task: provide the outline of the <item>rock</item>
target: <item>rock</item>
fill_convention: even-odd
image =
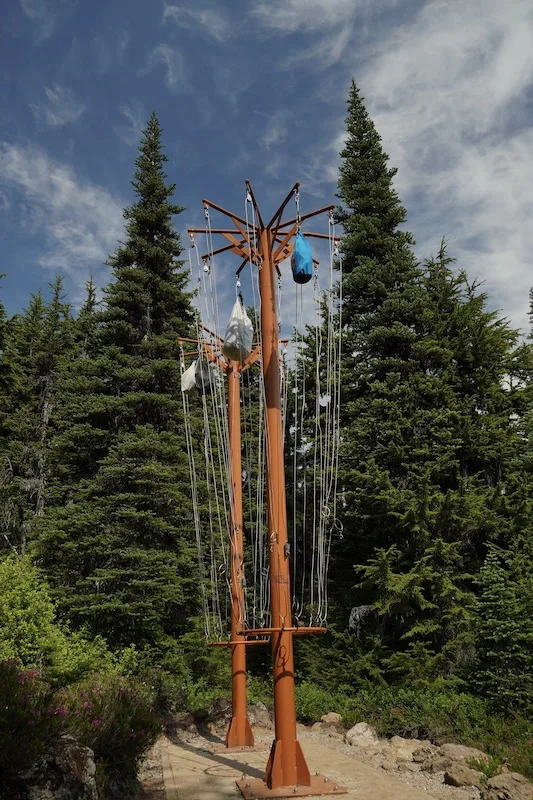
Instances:
[[[533,800],[533,784],[525,777],[519,773],[511,772],[507,772],[498,775],[488,780],[485,788],[482,794],[483,800]]]
[[[421,769],[432,774],[443,772],[452,767],[455,762],[445,756],[439,755],[438,754],[421,764]]]
[[[257,726],[267,728],[272,728],[272,719],[267,706],[262,703],[256,703],[248,707],[248,719],[251,726]]]
[[[397,764],[391,761],[383,761],[381,765],[381,768],[386,771],[395,771],[397,768]]]
[[[451,743],[447,743],[440,746],[440,750],[443,755],[448,757],[451,761],[464,762],[471,759],[480,759],[487,760],[487,755],[481,751],[475,748]]]
[[[217,724],[224,723],[229,723],[232,717],[232,702],[224,698],[219,698],[214,701],[208,716],[208,720],[216,722]]]
[[[98,800],[95,776],[96,770],[93,751],[89,748],[81,745],[70,735],[61,736],[60,742],[46,755],[40,758],[34,765],[23,777],[25,783],[28,800]]]
[[[324,725],[329,726],[335,727],[342,728],[342,716],[335,712],[329,712],[321,717],[321,721]]]
[[[412,759],[415,763],[424,764],[429,761],[435,756],[437,752],[437,748],[433,745],[425,743],[413,750]]]
[[[336,739],[340,741],[344,741],[344,734],[337,730],[331,728],[327,728],[325,732],[326,732],[328,737],[331,738]]]
[[[415,763],[410,762],[403,760],[399,760],[397,766],[398,770],[405,772],[418,772],[419,768]]]
[[[379,738],[374,728],[373,728],[363,721],[353,726],[345,735],[345,739],[350,745],[354,746],[365,747],[371,745],[375,745],[379,743]]]
[[[181,713],[174,714],[171,721],[170,728],[174,728],[174,730],[182,730],[197,734],[197,725],[195,717],[192,713],[183,712]]]
[[[389,741],[389,746],[392,751],[393,757],[400,761],[406,761],[411,762],[413,759],[413,754],[423,746],[431,744],[429,742],[425,742],[415,739],[408,739],[398,736],[393,736]]]
[[[472,786],[479,788],[483,785],[485,776],[482,772],[472,769],[461,763],[453,763],[445,772],[444,777],[444,781],[447,785],[459,787]]]
[[[316,722],[311,726],[311,730],[312,730],[316,732],[323,731],[324,729],[324,724],[321,722]]]

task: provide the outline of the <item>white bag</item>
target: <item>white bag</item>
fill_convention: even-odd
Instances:
[[[197,363],[195,359],[188,368],[188,369],[183,372],[181,376],[181,391],[193,395],[197,394],[195,379],[196,365]]]
[[[222,349],[224,356],[229,360],[244,362],[250,355],[252,350],[253,330],[252,322],[248,316],[241,299],[237,299],[231,313],[227,327]]]

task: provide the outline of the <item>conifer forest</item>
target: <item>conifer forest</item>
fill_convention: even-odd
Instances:
[[[296,705],[299,720],[314,723],[326,712],[338,711],[347,722],[370,721],[382,735],[440,737],[481,748],[533,778],[533,342],[514,330],[472,274],[467,274],[444,239],[439,250],[420,261],[387,154],[355,82],[347,102],[346,137],[339,160],[337,197],[329,225],[335,226],[332,283],[312,321],[304,306],[283,372],[284,450],[294,623],[328,627],[324,635],[295,638]],[[184,373],[197,349],[199,297],[211,277],[182,228],[179,190],[166,168],[165,137],[154,112],[140,141],[133,177],[135,200],[124,212],[125,235],[109,258],[110,278],[105,288],[88,281],[83,305],[74,309],[58,275],[48,290],[29,296],[25,309],[9,317],[0,298],[0,701],[11,697],[11,718],[0,722],[0,796],[8,797],[26,760],[62,729],[92,743],[102,797],[131,797],[139,758],[160,732],[160,715],[172,711],[199,711],[232,694],[229,648],[208,646],[229,636],[227,549],[229,544],[224,380],[209,366],[209,392],[182,392]],[[244,557],[249,628],[268,625],[265,461],[261,369],[254,363],[243,377],[242,426]],[[273,702],[270,647],[247,649],[248,701]],[[256,336],[260,308],[243,276],[244,301]],[[13,701],[22,684],[32,697],[32,728],[25,710]],[[121,739],[119,718],[126,717],[139,738]]]

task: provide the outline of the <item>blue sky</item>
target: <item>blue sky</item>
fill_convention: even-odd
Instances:
[[[132,200],[130,182],[139,134],[151,110],[156,109],[163,126],[170,178],[177,183],[176,201],[188,208],[177,220],[179,229],[202,222],[201,197],[206,196],[242,214],[244,202],[243,180],[248,177],[267,211],[272,211],[296,179],[302,181],[302,211],[333,201],[339,152],[342,146],[347,92],[352,75],[358,82],[397,173],[396,186],[407,207],[420,258],[435,252],[442,236],[448,237],[450,252],[470,274],[484,280],[492,302],[521,327],[526,328],[533,242],[533,6],[530,0],[281,0],[202,0],[181,3],[129,0],[4,0],[0,60],[0,272],[7,272],[1,295],[10,313],[25,306],[30,291],[45,286],[57,271],[64,273],[69,297],[78,304],[89,273],[102,285],[109,275],[103,263],[123,233],[122,208]]]

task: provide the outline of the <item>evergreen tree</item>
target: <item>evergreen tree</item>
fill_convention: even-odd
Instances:
[[[527,610],[531,611],[531,590],[533,586],[533,572],[530,565],[531,547],[529,547],[527,566],[524,574],[525,561],[520,558],[521,553],[509,554],[491,547],[480,573],[481,592],[476,608],[476,664],[474,676],[474,684],[482,694],[490,699],[498,710],[505,712],[522,707],[530,707],[533,700],[533,618]],[[526,587],[530,593],[524,597],[521,592]]]
[[[336,545],[335,584],[343,604],[346,618],[355,601],[353,564],[367,561],[377,547],[388,547],[395,543],[403,549],[410,547],[411,532],[403,519],[406,505],[416,487],[409,480],[407,468],[413,460],[413,436],[419,409],[425,405],[420,392],[426,377],[417,348],[423,314],[422,275],[411,249],[412,235],[399,228],[407,215],[392,185],[396,170],[388,167],[380,138],[368,114],[356,85],[352,84],[348,103],[347,140],[341,155],[339,194],[342,204],[338,214],[344,228],[342,244],[343,262],[343,318],[346,324],[343,346],[341,484],[343,488],[344,535]]]
[[[94,324],[95,297],[91,286],[79,325],[85,337],[73,369],[64,381],[65,407],[55,444],[59,459],[69,467],[56,491],[56,506],[44,521],[37,552],[50,578],[60,610],[78,624],[86,624],[94,632],[104,634],[113,644],[134,643],[163,647],[169,638],[184,632],[187,614],[196,609],[192,514],[189,493],[189,478],[181,408],[178,336],[188,334],[192,319],[189,295],[185,291],[188,276],[180,260],[181,242],[172,225],[172,217],[183,210],[172,201],[176,186],[166,182],[160,125],[153,113],[142,139],[134,177],[135,203],[125,210],[127,238],[110,260],[114,278],[106,290],[105,309]]]
[[[453,274],[444,245],[436,259],[418,267],[411,250],[412,236],[400,227],[406,216],[391,182],[396,171],[387,167],[387,158],[355,84],[349,97],[348,138],[342,154],[339,188],[343,205],[338,214],[345,228],[343,285],[345,332],[343,373],[341,475],[344,532],[333,547],[332,570],[337,620],[345,628],[350,612],[358,618],[358,609],[370,609],[362,628],[374,648],[376,635],[388,655],[381,662],[390,675],[423,674],[428,678],[461,674],[473,654],[468,609],[474,600],[471,575],[479,571],[488,542],[509,540],[510,524],[504,489],[513,485],[521,443],[516,420],[526,402],[523,387],[513,377],[527,372],[528,350],[518,346],[517,335],[497,313],[486,310],[486,297],[463,273]],[[353,565],[359,564],[365,579],[355,587]]]
[[[50,302],[46,304],[40,292],[33,296],[27,310],[21,315],[16,316],[8,323],[5,349],[6,359],[10,361],[13,381],[4,403],[4,434],[2,453],[2,477],[0,483],[0,496],[3,501],[2,525],[5,544],[23,554],[28,540],[32,534],[37,518],[43,515],[48,497],[48,482],[50,473],[49,454],[50,433],[59,398],[58,385],[59,377],[72,353],[72,320],[69,306],[63,297],[62,280],[59,276],[51,286],[52,294]]]

